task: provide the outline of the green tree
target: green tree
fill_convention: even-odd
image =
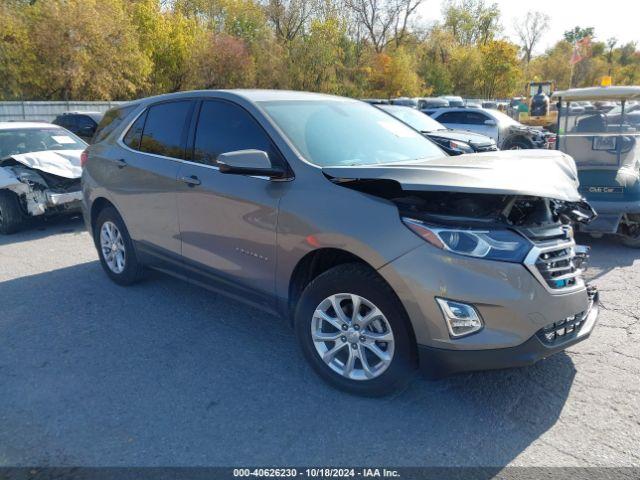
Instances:
[[[494,3],[487,5],[484,0],[447,0],[443,6],[444,28],[452,33],[459,45],[468,46],[479,44],[485,44],[494,38],[501,31],[500,22],[500,11],[498,5]]]
[[[480,46],[481,61],[476,83],[478,93],[481,98],[504,98],[512,95],[520,79],[520,73],[518,55],[518,47],[510,42],[502,40],[493,40],[484,45]]]

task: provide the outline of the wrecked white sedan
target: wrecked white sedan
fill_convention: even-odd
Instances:
[[[52,124],[24,122],[0,122],[0,234],[10,234],[20,229],[28,218],[78,212],[80,208],[81,194],[80,178],[82,173],[80,161],[81,154],[87,146],[85,142],[67,130]]]

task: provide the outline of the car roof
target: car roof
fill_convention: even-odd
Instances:
[[[233,89],[229,90],[198,90],[178,92],[150,97],[143,99],[142,102],[146,104],[164,100],[176,99],[184,97],[203,96],[214,93],[224,93],[243,98],[251,102],[278,101],[324,101],[328,100],[350,102],[359,102],[359,100],[338,96],[326,94],[308,92],[285,90],[245,89]],[[139,102],[131,102],[132,105]],[[127,104],[118,106],[124,106]]]
[[[554,92],[552,98],[556,99],[561,98],[566,101],[581,100],[631,100],[640,99],[640,86],[614,86],[610,87],[593,87],[572,89]]]
[[[0,130],[28,129],[49,128],[53,128],[59,129],[63,128],[57,125],[46,122],[31,122],[11,121],[9,122],[0,122]]]
[[[103,112],[95,111],[71,111],[67,112],[64,112],[57,116],[61,117],[69,115],[83,115],[88,116],[94,120],[97,121],[101,120],[104,115],[104,113]]]

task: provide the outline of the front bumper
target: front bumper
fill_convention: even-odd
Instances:
[[[528,340],[520,345],[512,347],[486,350],[452,350],[419,345],[418,349],[420,368],[423,374],[429,378],[440,378],[457,373],[529,366],[588,338],[593,330],[599,313],[598,296],[597,290],[591,286],[589,293],[590,305],[584,315],[581,327],[571,335],[567,335],[562,341],[550,345],[543,342],[543,330],[539,331]]]
[[[73,204],[75,203],[74,207],[80,208],[82,199],[83,198],[82,191],[78,190],[79,191],[70,192],[56,193],[48,191],[46,192],[47,202],[49,206],[59,206]]]

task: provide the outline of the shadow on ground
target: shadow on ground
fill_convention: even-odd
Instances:
[[[30,218],[19,233],[8,235],[0,235],[0,246],[5,245],[26,242],[64,233],[73,233],[86,231],[81,215],[75,216],[62,216],[47,218]]]
[[[434,382],[418,379],[404,392],[388,399],[365,399],[344,394],[324,385],[305,363],[286,322],[201,289],[157,273],[135,287],[121,288],[109,282],[96,261],[0,283],[0,338],[0,465],[166,466],[171,465],[295,465],[496,466],[496,470],[510,462],[556,422],[576,374],[571,359],[562,353],[528,369],[468,374]]]

